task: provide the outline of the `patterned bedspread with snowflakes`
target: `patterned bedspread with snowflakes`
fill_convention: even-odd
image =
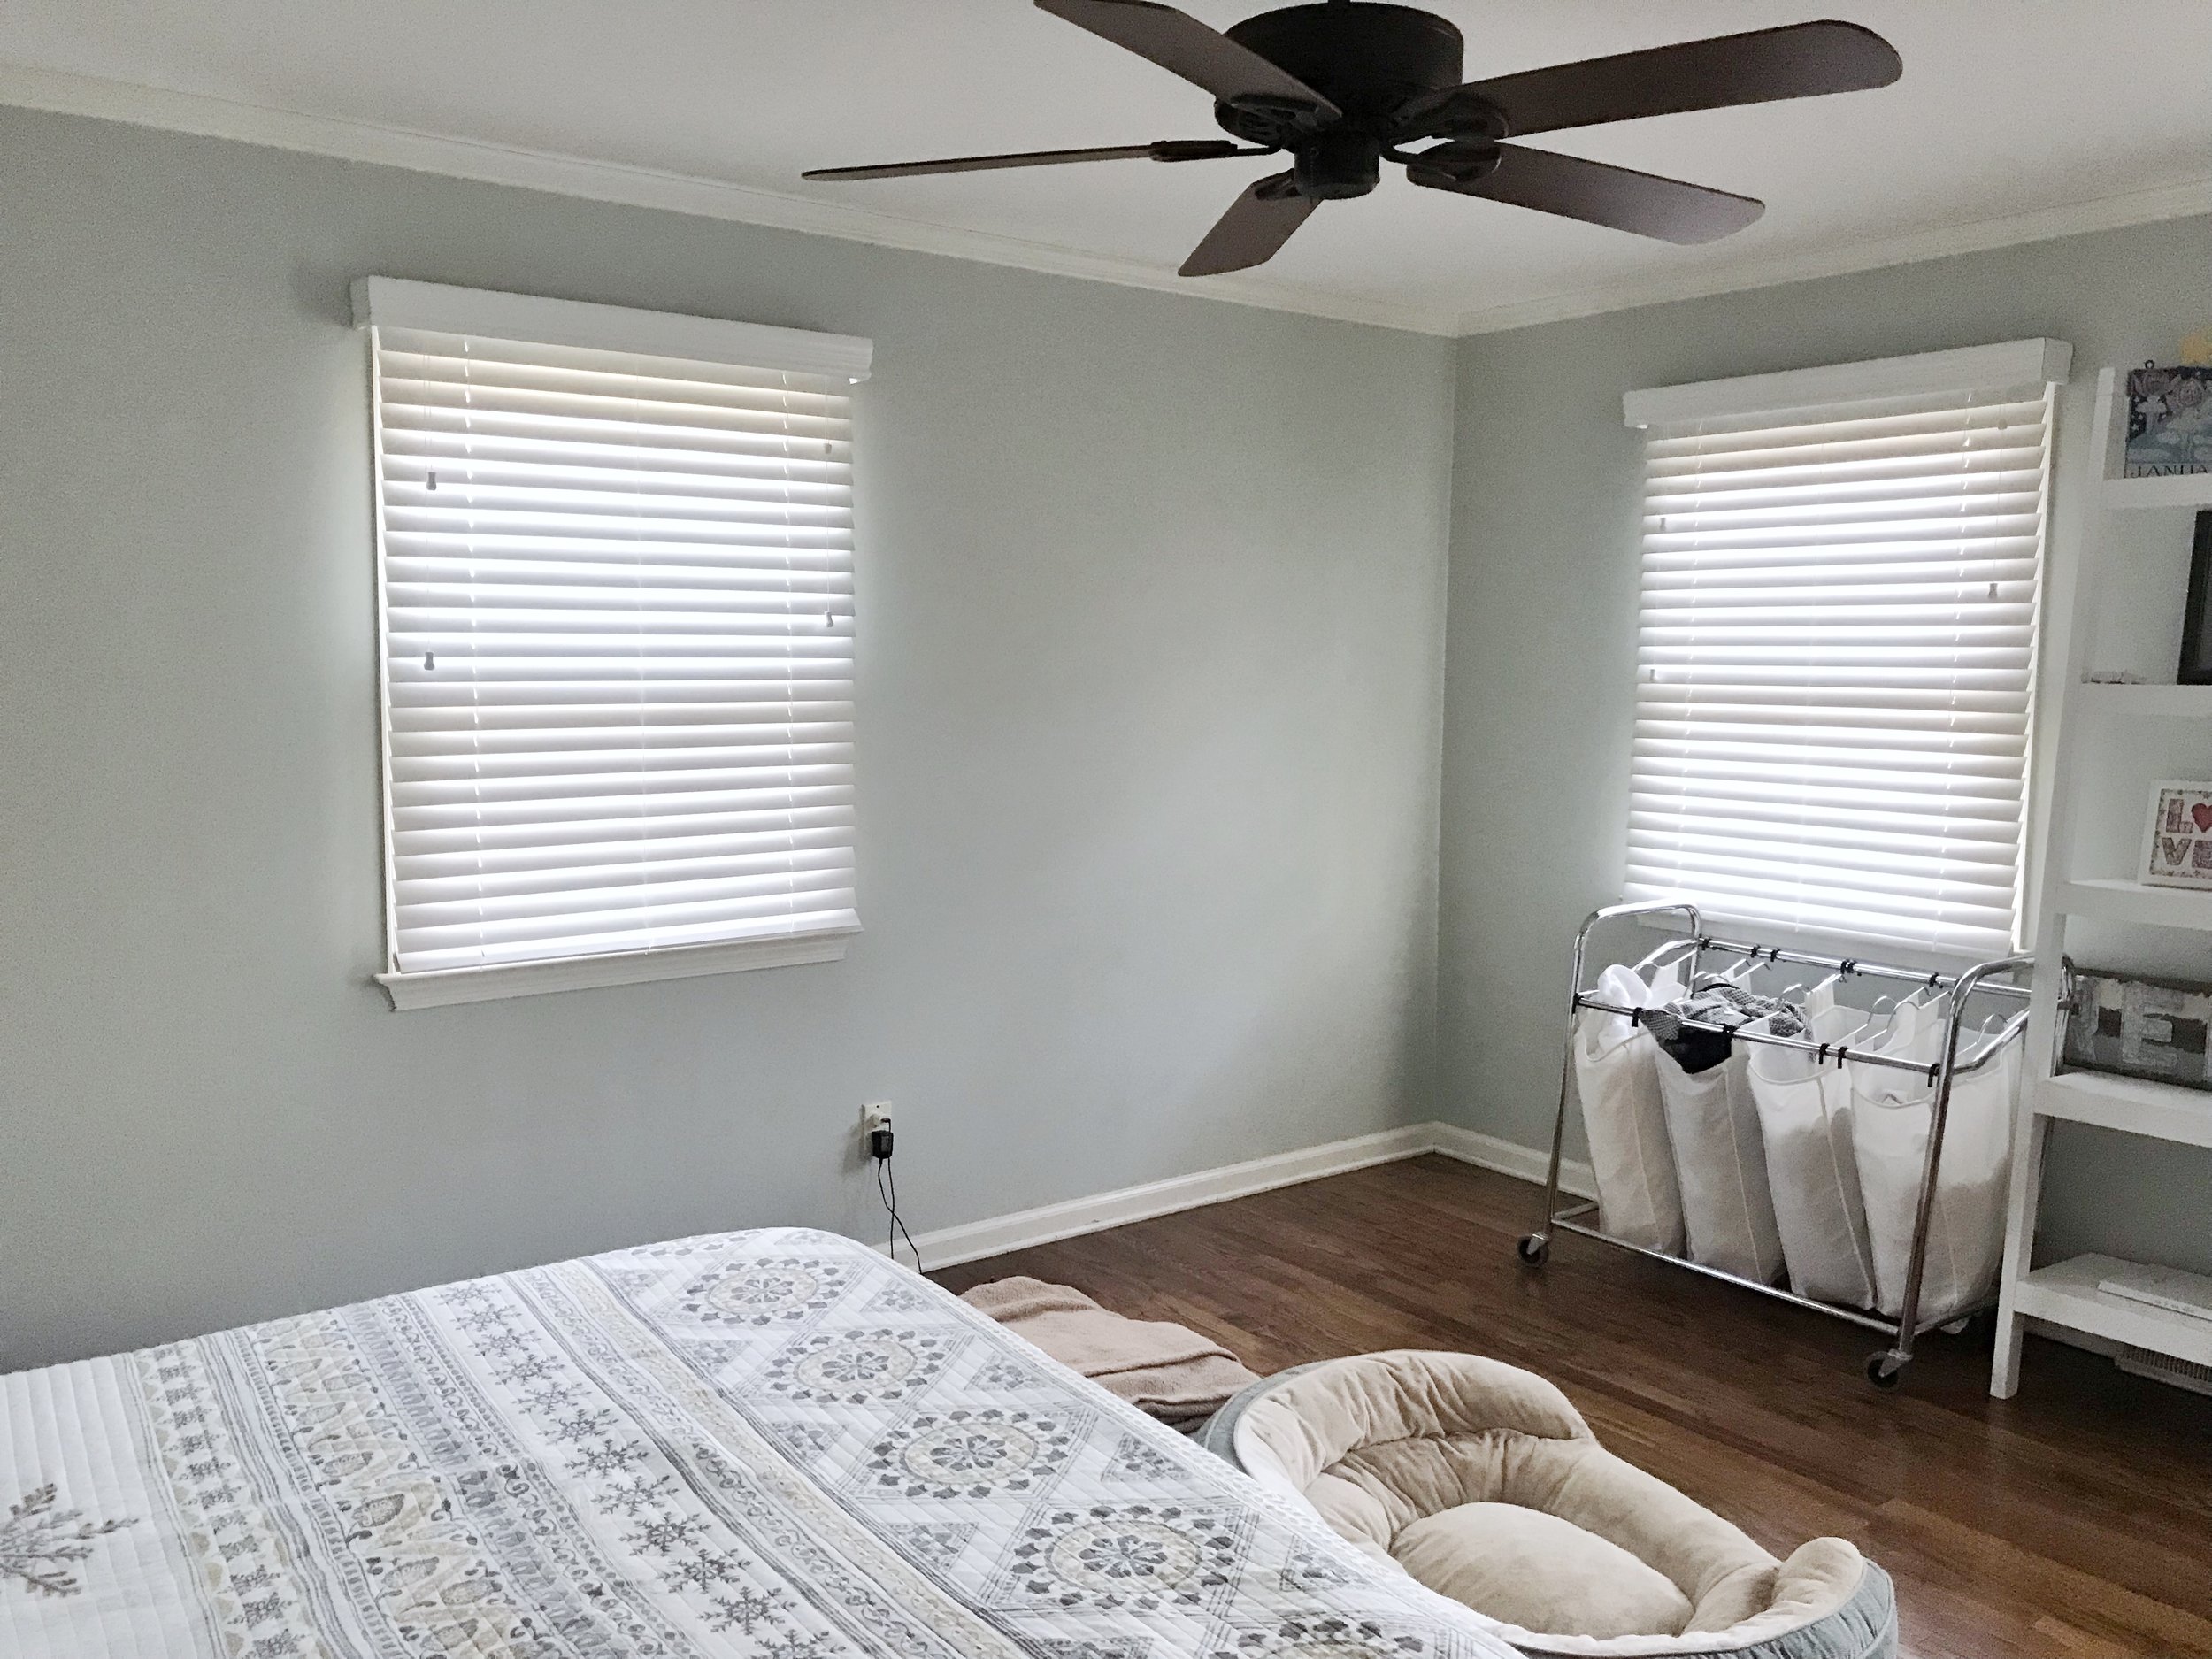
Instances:
[[[676,1241],[456,1285],[96,1361],[0,1377],[0,1649],[10,1656],[253,1659],[595,1659],[747,1655],[764,1659],[1355,1659],[1510,1655],[1463,1609],[1364,1560],[1307,1514],[1018,1340],[949,1294],[851,1241],[813,1231],[767,1230]]]

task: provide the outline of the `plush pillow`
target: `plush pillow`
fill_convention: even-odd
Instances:
[[[1596,1637],[1680,1634],[1692,1615],[1692,1602],[1671,1580],[1624,1548],[1556,1516],[1509,1503],[1476,1502],[1446,1509],[1407,1526],[1393,1545],[1396,1560],[1420,1583],[1492,1618],[1533,1632]]]

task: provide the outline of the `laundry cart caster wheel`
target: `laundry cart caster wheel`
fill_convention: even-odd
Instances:
[[[1901,1382],[1904,1363],[1887,1350],[1879,1350],[1870,1356],[1865,1363],[1864,1371],[1868,1381],[1878,1390],[1893,1391]]]
[[[1517,1248],[1519,1257],[1523,1262],[1540,1266],[1548,1258],[1549,1240],[1545,1234],[1539,1233],[1524,1236],[1518,1242]]]

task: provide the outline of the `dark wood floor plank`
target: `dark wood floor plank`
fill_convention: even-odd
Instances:
[[[1609,1446],[1727,1516],[1778,1552],[1823,1532],[1849,1538],[1891,1571],[1899,1587],[1906,1651],[1918,1659],[2087,1659],[2212,1655],[2212,1402],[2124,1375],[2098,1356],[2032,1340],[2022,1396],[2005,1403],[1986,1397],[1987,1332],[1926,1340],[1901,1391],[1879,1394],[1863,1381],[1859,1363],[1878,1341],[1872,1334],[1570,1235],[1540,1271],[1517,1263],[1512,1244],[1533,1225],[1541,1196],[1527,1185],[1430,1156],[956,1267],[934,1276],[956,1290],[1018,1272],[1075,1286],[1133,1317],[1172,1319],[1214,1336],[1262,1372],[1338,1355],[1412,1346],[1485,1353],[1546,1374],[1565,1391]]]

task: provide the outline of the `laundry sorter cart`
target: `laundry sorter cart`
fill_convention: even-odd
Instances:
[[[1995,1063],[2026,1029],[2030,956],[2014,956],[1982,962],[1955,975],[1926,972],[1858,957],[1828,956],[1767,945],[1727,941],[1704,933],[1699,910],[1688,902],[1657,900],[1608,906],[1591,914],[1575,937],[1567,1045],[1550,1155],[1542,1228],[1519,1240],[1522,1260],[1540,1266],[1548,1256],[1552,1233],[1562,1229],[1871,1329],[1891,1340],[1865,1361],[1866,1376],[1878,1388],[1893,1388],[1911,1359],[1916,1338],[1931,1328],[1955,1327],[1995,1302],[1994,1285],[1978,1302],[1921,1318],[1924,1281],[1940,1165],[1955,1083]],[[1647,925],[1673,917],[1686,924],[1671,943],[1684,952],[1689,986],[1717,960],[1793,964],[1825,970],[1845,981],[1862,979],[1947,996],[1936,1058],[1924,1060],[1673,1016],[1673,1026],[1746,1043],[1775,1045],[1816,1058],[1817,1063],[1893,1068],[1923,1077],[1932,1090],[1925,1152],[1899,1313],[1893,1319],[1868,1308],[1847,1307],[1609,1233],[1588,1221],[1601,1208],[1595,1199],[1561,1208],[1560,1178],[1567,1116],[1575,1089],[1575,1051],[1578,1022],[1584,1010],[1620,1016],[1641,1025],[1656,1009],[1624,1006],[1585,985],[1591,936],[1603,926],[1628,919]],[[1968,1010],[1978,997],[1983,1007],[2012,1008],[1993,1029],[1977,1033],[1968,1025]]]

